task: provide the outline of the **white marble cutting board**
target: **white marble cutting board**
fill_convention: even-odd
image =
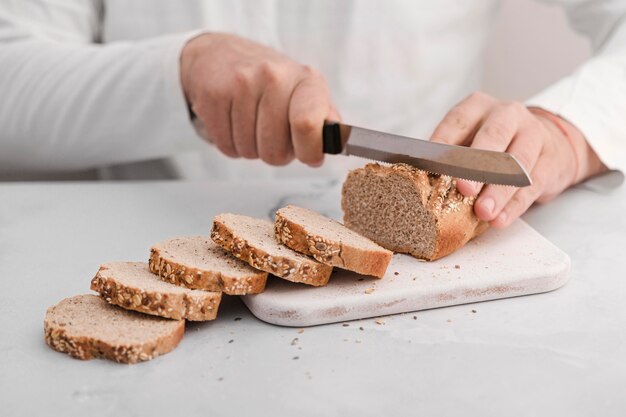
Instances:
[[[436,262],[423,262],[407,255],[394,255],[384,278],[380,280],[337,269],[326,287],[311,287],[271,277],[265,293],[242,297],[244,302],[255,316],[264,321],[277,325],[301,327],[373,317],[468,303],[546,292],[562,287],[569,279],[570,259],[566,254],[521,220],[518,220],[505,230],[490,229],[458,251]]]

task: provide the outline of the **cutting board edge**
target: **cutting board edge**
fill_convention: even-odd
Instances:
[[[497,288],[477,290],[470,296],[471,291],[463,298],[451,296],[447,294],[436,294],[429,297],[423,295],[413,299],[408,303],[406,299],[386,307],[381,307],[374,315],[372,311],[363,311],[362,305],[349,309],[343,309],[331,303],[306,311],[294,305],[270,306],[255,303],[253,298],[244,296],[241,297],[244,303],[254,316],[263,321],[270,324],[288,327],[305,327],[349,321],[434,309],[458,305],[463,305],[550,292],[554,291],[562,287],[569,281],[571,264],[569,256],[565,254],[564,261],[560,268],[553,274],[514,283],[509,287],[509,291],[503,291]]]

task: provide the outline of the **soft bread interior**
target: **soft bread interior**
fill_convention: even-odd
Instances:
[[[344,184],[343,191],[342,205],[344,212],[344,224],[353,230],[367,237],[387,249],[402,253],[410,253],[415,256],[427,258],[432,254],[435,248],[437,231],[435,218],[425,205],[425,200],[419,190],[411,180],[401,175],[382,174],[370,169],[361,169],[351,173]]]

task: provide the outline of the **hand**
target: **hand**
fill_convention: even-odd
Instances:
[[[320,73],[309,67],[297,63],[270,48],[236,36],[227,34],[203,34],[189,41],[181,53],[181,79],[184,92],[192,110],[206,128],[206,139],[215,143],[221,152],[231,157],[259,158],[271,165],[285,165],[295,158],[308,165],[319,166],[323,162],[322,141],[322,128],[325,119],[339,120],[339,116],[332,103],[327,85]]]
[[[527,108],[522,103],[501,101],[479,92],[471,95],[451,109],[434,131],[431,140],[443,143],[468,146],[495,151],[505,151],[513,154],[531,175],[533,185],[521,188],[479,184],[462,180],[457,181],[458,190],[465,195],[479,195],[473,207],[477,217],[496,227],[506,227],[526,211],[535,202],[547,202],[572,185],[588,177],[599,173],[606,169],[597,156],[589,146],[580,131],[563,119],[559,119],[560,123],[567,131],[567,136],[551,118],[556,117],[540,109]]]

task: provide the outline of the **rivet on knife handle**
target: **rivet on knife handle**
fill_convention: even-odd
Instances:
[[[326,121],[323,127],[323,152],[326,154],[332,154],[334,155],[342,153],[343,148],[340,128],[340,124],[336,122]]]

